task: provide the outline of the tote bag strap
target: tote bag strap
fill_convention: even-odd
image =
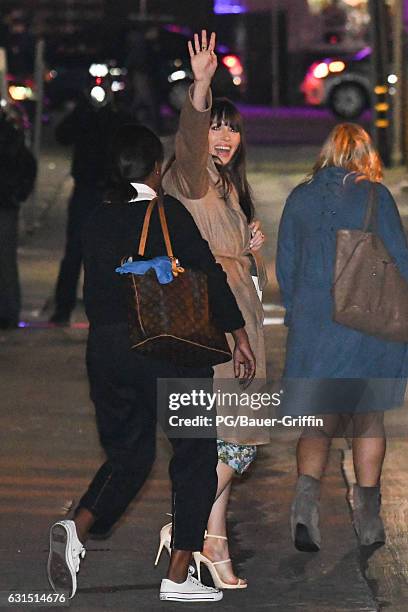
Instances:
[[[158,203],[159,213],[159,218],[166,249],[166,252],[172,264],[172,270],[174,277],[185,270],[180,265],[173,253],[164,207],[163,201],[161,197],[157,197],[152,199],[147,208],[142,229],[138,252],[140,256],[144,255],[151,217],[154,206]]]
[[[377,220],[378,196],[376,186],[374,183],[370,183],[368,199],[362,233],[366,233],[369,231],[375,234],[377,233]],[[332,288],[333,289],[342,276],[362,241],[360,239],[355,245],[352,251],[339,274],[334,280]]]
[[[144,256],[145,249],[147,240],[151,217],[154,206],[158,203],[159,211],[159,217],[167,254],[170,259],[174,259],[170,237],[166,218],[164,208],[163,201],[157,197],[150,201],[145,215],[139,246],[138,253],[140,256]]]
[[[185,272],[184,268],[180,266],[178,259],[174,256],[166,219],[163,201],[160,197],[158,202],[159,210],[159,216],[161,225],[166,248],[167,255],[171,261],[172,268],[172,272],[173,276],[177,277],[181,273]]]
[[[174,256],[168,228],[163,202],[160,198],[158,203],[159,209],[159,216],[167,253],[167,254],[170,259],[174,259]]]
[[[370,183],[368,201],[364,220],[363,231],[365,233],[369,231],[376,234],[378,226],[377,220],[378,210],[378,196],[377,189],[375,183]]]
[[[139,245],[138,254],[143,257],[144,255],[150,222],[151,216],[154,207],[158,200],[156,196],[155,198],[151,200],[146,211],[140,240]]]

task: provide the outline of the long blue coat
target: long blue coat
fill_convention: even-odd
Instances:
[[[286,203],[279,229],[277,260],[277,275],[286,311],[285,324],[289,326],[284,377],[291,379],[323,379],[342,378],[387,379],[377,392],[371,394],[365,410],[383,410],[402,403],[408,371],[408,353],[406,344],[380,340],[335,323],[332,319],[333,301],[330,290],[332,286],[336,243],[336,231],[342,228],[362,229],[367,204],[370,183],[366,180],[356,180],[358,175],[334,166],[318,171],[313,180],[300,185],[293,190]],[[378,183],[378,232],[389,252],[394,258],[402,274],[408,281],[408,248],[400,217],[392,196],[384,185]]]

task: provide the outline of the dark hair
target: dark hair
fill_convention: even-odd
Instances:
[[[217,168],[220,174],[220,178],[225,198],[231,191],[233,186],[236,190],[238,195],[239,203],[249,223],[254,219],[254,208],[252,192],[246,177],[246,143],[242,117],[239,111],[233,103],[228,98],[216,98],[213,102],[211,113],[211,125],[215,124],[219,126],[223,123],[229,126],[240,133],[241,138],[239,146],[232,159],[226,164],[219,163],[215,160]]]
[[[105,200],[112,203],[124,203],[132,199],[136,194],[135,189],[131,186],[130,182],[143,182],[153,171],[156,163],[161,163],[165,157],[161,141],[151,130],[146,127],[135,124],[125,124],[119,128],[113,139],[110,155],[110,173]]]

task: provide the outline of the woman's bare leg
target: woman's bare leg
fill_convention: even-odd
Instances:
[[[332,439],[339,425],[339,415],[326,415],[322,417],[324,421],[323,427],[318,427],[308,428],[303,431],[298,441],[296,451],[298,475],[306,475],[314,478],[320,480],[325,470],[331,445]]]
[[[218,486],[216,500],[213,505],[207,526],[207,532],[211,535],[227,537],[227,512],[231,489],[232,481],[234,474],[234,470],[223,462],[219,461],[217,468],[218,480]],[[212,561],[222,561],[229,558],[229,549],[227,540],[212,538],[208,538],[204,541],[203,554]],[[238,578],[234,573],[231,562],[216,566],[217,570],[222,580],[227,583],[234,584],[238,583]],[[240,582],[244,582],[242,578]]]
[[[353,487],[353,522],[360,544],[367,546],[384,544],[386,538],[384,526],[380,513],[381,503],[380,482],[382,467],[386,449],[386,442],[383,418],[383,413],[357,414],[353,419],[354,430],[353,444],[352,442],[354,467],[357,483]]]
[[[354,430],[354,435],[352,443],[354,469],[357,483],[362,487],[373,487],[379,485],[386,448],[386,442],[384,425],[383,421],[384,413],[372,413],[356,415],[353,420]]]
[[[235,471],[228,465],[222,461],[218,461],[217,468],[218,485],[214,505],[218,499],[222,494],[225,489],[231,484],[234,476]],[[210,514],[209,523],[211,519],[211,515]]]

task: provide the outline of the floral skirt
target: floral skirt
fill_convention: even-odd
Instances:
[[[257,446],[253,445],[242,445],[228,442],[218,439],[217,441],[218,459],[233,469],[241,476],[249,467],[256,457],[257,451]]]

